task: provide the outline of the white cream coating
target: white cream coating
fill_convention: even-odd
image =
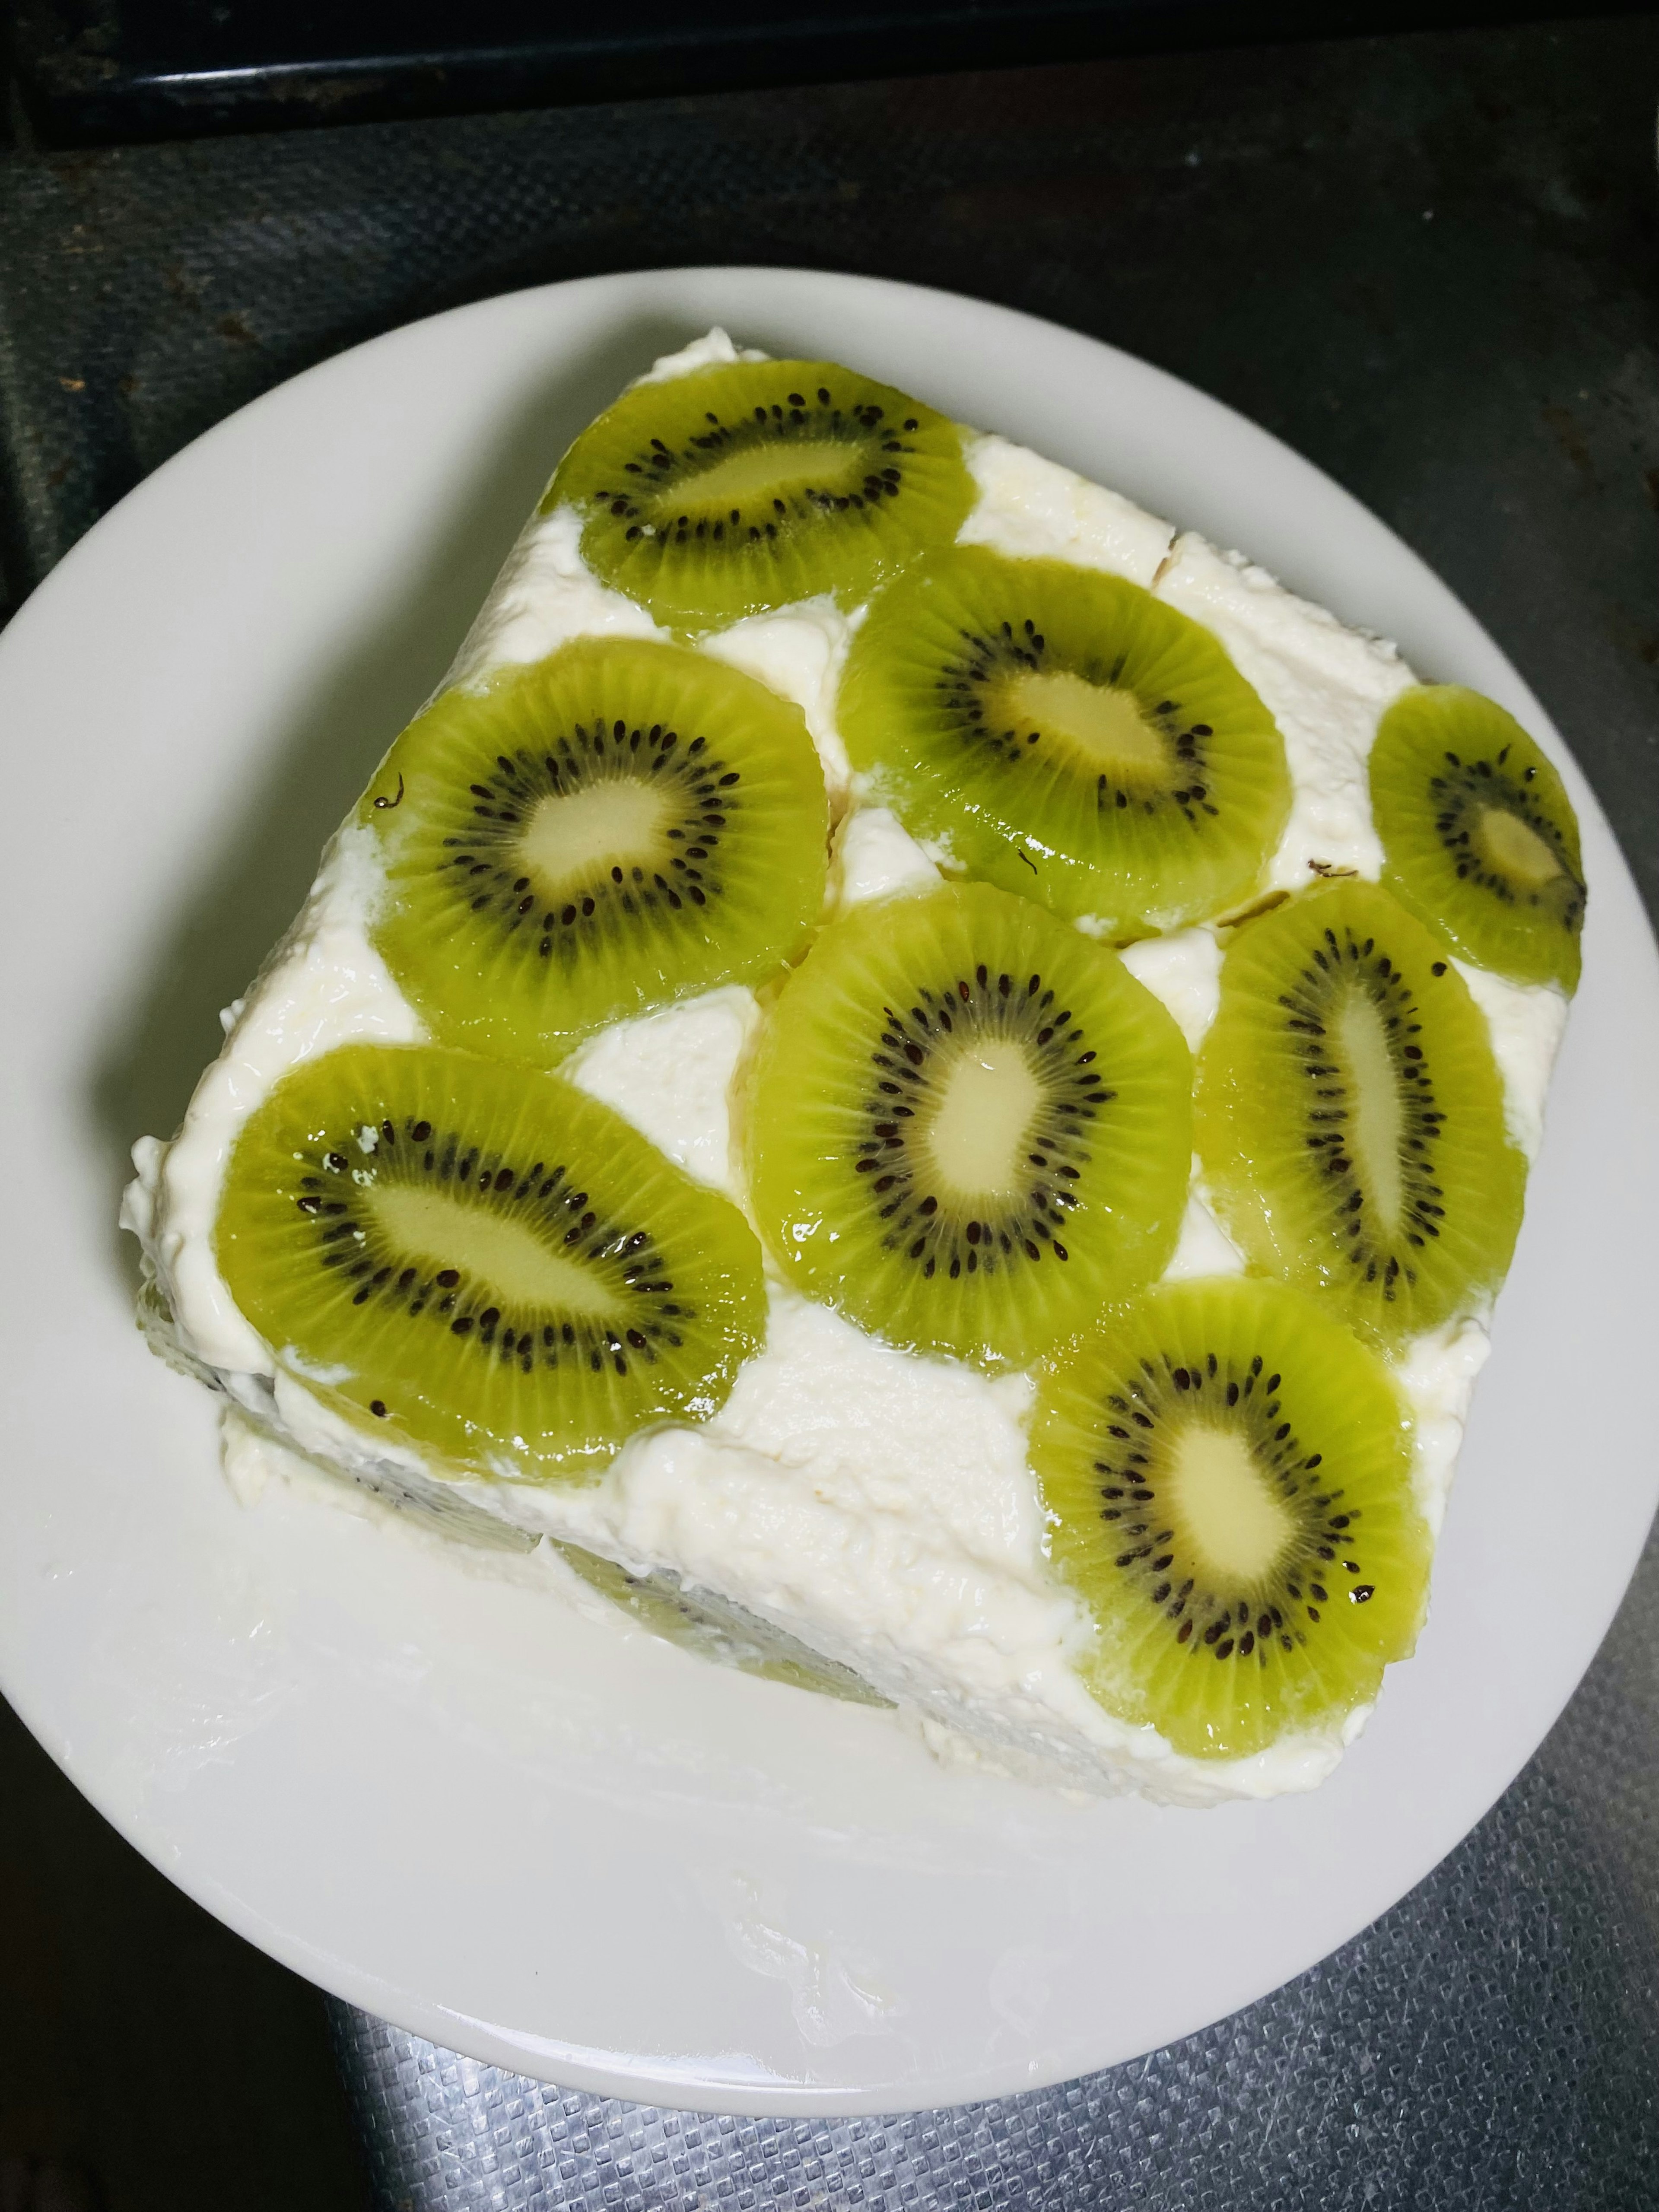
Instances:
[[[1552,1073],[1563,1037],[1569,1009],[1565,997],[1553,987],[1518,985],[1494,974],[1455,960],[1452,963],[1486,1019],[1495,1056],[1504,1079],[1506,1125],[1510,1136],[1530,1161],[1535,1160],[1542,1143],[1546,1103]]]
[[[1121,957],[1129,971],[1162,1001],[1176,1021],[1190,1049],[1196,1052],[1218,1012],[1222,951],[1213,932],[1200,926],[1159,938],[1139,940],[1124,948]]]
[[[1173,527],[1126,498],[999,435],[969,434],[964,441],[964,456],[981,495],[957,535],[959,544],[982,544],[1013,557],[1061,559],[1119,575],[1150,587],[1173,542]]]
[[[1127,1786],[1188,1803],[1316,1786],[1364,1721],[1233,1764],[1192,1761],[1099,1708],[1072,1663],[1087,1632],[1074,1603],[1046,1574],[1040,1512],[1023,1438],[1030,1383],[897,1352],[775,1284],[767,1348],[743,1369],[726,1408],[699,1431],[670,1428],[634,1440],[597,1486],[577,1491],[521,1482],[436,1482],[418,1454],[366,1437],[286,1371],[236,1311],[212,1259],[211,1229],[226,1160],[241,1123],[285,1068],[355,1036],[412,1042],[421,1027],[367,941],[369,856],[349,831],[331,847],[301,920],[231,1021],[224,1054],[206,1073],[174,1146],[143,1139],[123,1218],[144,1239],[186,1354],[216,1370],[258,1428],[241,1419],[234,1447],[245,1481],[271,1431],[321,1463],[370,1479],[383,1474],[641,1566],[666,1565],[785,1626],[975,1741],[1096,1788]],[[1280,723],[1297,793],[1273,881],[1300,884],[1313,859],[1376,873],[1364,760],[1383,706],[1413,678],[1391,649],[1355,635],[1246,564],[1189,536],[1177,540],[1156,588],[1216,631]],[[736,1194],[729,1097],[758,1015],[752,994],[728,988],[611,1029],[586,1045],[568,1072],[700,1179]],[[1070,559],[1152,582],[1172,542],[1169,526],[1003,440],[977,439],[968,448],[981,494],[963,539]],[[566,509],[532,521],[463,647],[451,680],[471,684],[583,635],[662,635],[641,609],[597,583],[580,560],[577,518]],[[738,623],[703,646],[801,705],[837,797],[851,797],[833,698],[852,623],[826,599]],[[1413,1346],[1397,1370],[1417,1419],[1419,1494],[1437,1529],[1486,1333],[1476,1321]],[[1565,1003],[1469,976],[1492,1024],[1516,1126],[1534,1132]],[[938,869],[888,811],[854,805],[832,853],[832,909],[936,882]],[[1197,1046],[1215,1011],[1220,951],[1213,932],[1195,928],[1129,948],[1125,959]],[[1169,1279],[1241,1267],[1195,1185]],[[653,379],[738,356],[722,331],[657,363]]]
[[[1172,556],[1154,586],[1157,595],[1212,631],[1271,713],[1283,737],[1294,793],[1290,819],[1267,873],[1267,887],[1297,890],[1311,881],[1316,860],[1374,880],[1382,872],[1382,848],[1371,823],[1366,761],[1382,714],[1391,701],[1417,680],[1393,646],[1345,628],[1330,613],[1285,591],[1267,572],[1237,554],[1223,554],[1194,532],[1176,538]]]
[[[1188,1280],[1201,1277],[1242,1273],[1246,1262],[1206,1201],[1197,1159],[1194,1154],[1191,1184],[1176,1249],[1161,1279],[1166,1282]]]
[[[742,986],[729,986],[602,1030],[565,1062],[561,1071],[583,1091],[621,1114],[689,1175],[742,1203],[742,1182],[732,1146],[729,1102],[733,1077],[760,1018],[755,994]]]
[[[532,519],[514,546],[484,606],[466,636],[442,688],[480,688],[492,676],[509,666],[535,662],[579,637],[614,636],[664,640],[668,635],[635,602],[599,582],[586,568],[580,553],[581,520],[574,508],[563,506]]]
[[[818,754],[834,817],[838,816],[847,804],[853,774],[836,719],[836,699],[854,624],[826,594],[775,612],[747,617],[702,640],[702,649],[799,705]]]
[[[729,365],[736,362],[761,363],[769,358],[763,350],[738,347],[722,327],[716,325],[675,352],[658,357],[650,369],[634,380],[628,389],[673,380],[708,367]]]
[[[1414,1496],[1437,1541],[1475,1383],[1492,1347],[1487,1316],[1467,1316],[1416,1339],[1404,1351],[1394,1370],[1413,1413],[1414,1451]]]
[[[855,809],[842,823],[832,843],[829,895],[831,908],[840,911],[902,891],[921,891],[934,887],[942,880],[937,866],[888,809],[875,805]]]
[[[149,1138],[134,1149],[138,1179],[123,1202],[123,1222],[140,1235],[189,1351],[209,1367],[231,1373],[271,1374],[270,1349],[239,1312],[218,1270],[211,1237],[225,1170],[237,1133],[279,1078],[289,1069],[346,1042],[414,1043],[424,1035],[422,1024],[367,938],[368,906],[378,881],[371,834],[349,823],[330,843],[302,912],[235,1012],[220,1056],[204,1072],[175,1140],[162,1151]]]

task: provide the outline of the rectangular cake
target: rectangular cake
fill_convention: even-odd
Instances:
[[[566,458],[429,706],[329,846],[304,908],[242,1000],[173,1139],[141,1139],[122,1218],[144,1249],[143,1324],[161,1356],[222,1395],[226,1466],[245,1491],[302,1461],[469,1543],[535,1548],[551,1593],[599,1593],[707,1656],[905,1711],[944,1748],[1040,1780],[1194,1804],[1315,1787],[1361,1729],[1385,1662],[1408,1653],[1565,1017],[1584,899],[1570,808],[1532,742],[1488,702],[1419,682],[1390,644],[1346,628],[1247,562],[999,436],[963,430],[846,372],[740,352],[718,329],[653,368]],[[334,1112],[331,1068],[369,1086],[466,1054],[487,1098],[561,1114],[618,1178],[617,1207],[656,1189],[707,1287],[676,1291],[642,1200],[631,1241],[530,1137],[443,1156],[435,1111],[355,1108],[290,1188],[282,1178]],[[757,700],[738,746],[579,702],[657,681],[655,653],[683,660],[700,714]],[[868,979],[876,1030],[838,1061],[831,1021]],[[1153,1322],[1208,1356],[1129,1357]],[[1019,954],[949,964],[974,932]],[[450,1206],[471,1258],[441,1269]],[[493,1264],[507,1288],[485,1304],[467,1274]],[[916,986],[876,987],[913,945]],[[775,821],[749,881],[744,837]]]

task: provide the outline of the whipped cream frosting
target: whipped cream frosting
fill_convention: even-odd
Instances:
[[[216,1267],[211,1235],[228,1159],[241,1125],[287,1069],[350,1040],[415,1042],[423,1029],[368,941],[377,878],[371,839],[349,824],[331,842],[301,915],[242,1002],[172,1145],[141,1139],[122,1219],[140,1238],[170,1322],[151,1316],[168,1356],[227,1391],[226,1462],[245,1497],[299,1454],[469,1538],[577,1543],[638,1571],[665,1567],[799,1638],[923,1715],[935,1735],[1032,1778],[1194,1803],[1316,1787],[1364,1722],[1363,1709],[1331,1729],[1236,1761],[1193,1760],[1100,1707],[1077,1668],[1091,1631],[1077,1600],[1048,1572],[1040,1498],[1024,1447],[1033,1383],[897,1350],[771,1279],[768,1338],[714,1419],[638,1436],[591,1486],[444,1476],[413,1450],[366,1434],[340,1416],[243,1320]],[[1267,882],[1288,890],[1328,866],[1380,873],[1364,762],[1382,711],[1415,678],[1393,647],[1348,629],[1249,563],[1001,438],[966,434],[963,448],[979,493],[961,540],[1127,575],[1213,630],[1274,715],[1285,742],[1295,798]],[[609,1028],[585,1043],[562,1069],[699,1181],[745,1203],[732,1107],[761,1010],[748,989],[732,986]],[[826,598],[738,623],[701,644],[801,706],[823,766],[835,819],[828,911],[927,888],[939,868],[886,809],[863,802],[835,722],[836,688],[856,623]],[[579,518],[561,507],[527,526],[459,652],[447,682],[472,686],[580,635],[663,635],[644,611],[594,579],[580,557]],[[1407,1346],[1395,1370],[1414,1419],[1416,1494],[1437,1531],[1487,1332],[1470,1318]],[[1462,969],[1492,1031],[1512,1136],[1535,1155],[1565,1000]],[[1221,945],[1200,927],[1129,946],[1123,957],[1197,1048],[1218,1009]],[[1205,1203],[1197,1171],[1169,1279],[1240,1270],[1243,1263]],[[714,331],[648,372],[658,381],[711,362],[761,358]]]

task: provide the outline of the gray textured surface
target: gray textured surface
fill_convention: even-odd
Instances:
[[[309,134],[0,162],[0,516],[13,594],[33,583],[123,490],[224,413],[308,362],[411,317],[514,285],[661,261],[815,263],[943,284],[1036,312],[1127,346],[1230,400],[1319,462],[1402,532],[1485,621],[1541,696],[1597,786],[1651,905],[1659,900],[1659,291],[1653,151],[1659,21],[1646,19]],[[1528,1771],[1477,1832],[1415,1894],[1333,1960],[1231,2022],[1091,2082],[951,2114],[809,2124],[666,2116],[512,2081],[337,2009],[338,2042],[384,2206],[397,2208],[941,2206],[1165,2207],[1638,2212],[1659,2197],[1659,1559],[1652,1552],[1590,1680]],[[181,956],[178,1018],[215,1042],[213,947]],[[179,2111],[180,2174],[189,2156],[187,2112],[158,2052],[133,2047],[119,2061]],[[167,1116],[131,1084],[106,1103],[124,1137]],[[292,2202],[322,2201],[296,2172]]]

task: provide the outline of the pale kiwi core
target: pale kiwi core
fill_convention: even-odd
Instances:
[[[1293,1518],[1283,1502],[1272,1492],[1247,1443],[1233,1431],[1194,1420],[1183,1427],[1173,1449],[1169,1480],[1170,1499],[1189,1546],[1215,1583],[1257,1582],[1273,1566],[1293,1532]]]
[[[518,1307],[607,1321],[616,1318],[617,1303],[593,1273],[547,1248],[527,1224],[458,1200],[445,1191],[377,1183],[368,1192],[368,1205],[387,1241],[415,1263],[434,1270],[449,1268],[490,1284],[493,1291]]]
[[[1007,678],[998,690],[999,718],[1010,728],[1042,732],[1057,739],[1075,754],[1088,774],[1109,773],[1118,781],[1150,787],[1162,781],[1171,765],[1168,745],[1131,691],[1117,686],[1096,684],[1070,670],[1021,671]]]
[[[664,486],[649,503],[658,514],[690,507],[726,507],[804,489],[827,488],[851,474],[855,483],[863,482],[863,447],[831,439],[757,443],[726,454],[690,477]]]
[[[672,810],[666,794],[641,781],[629,777],[598,782],[568,795],[550,795],[538,801],[517,842],[520,865],[545,898],[555,899],[581,886],[613,866],[655,860],[661,830]]]
[[[1011,1197],[1020,1188],[1027,1138],[1043,1095],[1023,1045],[1014,1039],[981,1039],[965,1046],[944,1079],[940,1095],[921,1140],[941,1180],[964,1200]]]
[[[1405,1116],[1399,1076],[1394,1064],[1381,1012],[1367,993],[1355,989],[1350,993],[1336,1022],[1337,1040],[1352,1079],[1352,1102],[1346,1138],[1355,1156],[1367,1197],[1392,1235],[1400,1226],[1405,1189],[1402,1161]]]
[[[1487,806],[1481,810],[1478,835],[1490,860],[1510,878],[1528,889],[1539,889],[1564,873],[1558,858],[1547,842],[1509,808]]]

